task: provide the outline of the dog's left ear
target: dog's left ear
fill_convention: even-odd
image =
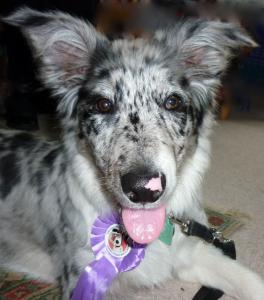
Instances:
[[[100,44],[106,43],[107,39],[96,31],[91,24],[82,20],[61,12],[49,12],[43,13],[26,7],[19,10],[2,20],[6,23],[13,26],[19,27],[28,39],[33,48],[33,54],[40,64],[40,73],[41,79],[47,87],[51,88],[56,95],[63,99],[59,102],[59,111],[70,116],[76,103],[79,89],[89,67],[91,57],[96,47]]]
[[[240,26],[230,23],[215,21],[206,21],[198,19],[189,19],[173,29],[165,33],[166,40],[170,47],[175,47],[175,55],[178,65],[180,64],[185,72],[185,76],[189,79],[197,79],[219,77],[225,70],[230,59],[240,47],[256,47],[257,45],[249,35]],[[158,33],[157,38],[161,40],[165,37],[162,32]]]
[[[237,50],[242,47],[256,47],[257,45],[244,29],[243,29],[237,25],[230,23],[226,23],[218,21],[208,21],[193,24],[189,24],[185,30],[189,37],[185,40],[181,46],[181,58],[185,65],[189,68],[190,76],[207,76],[218,76],[224,72],[231,57],[237,54]]]
[[[189,92],[194,104],[200,109],[202,106],[206,105],[214,99],[221,80],[221,76],[225,71],[231,58],[238,53],[239,48],[244,47],[256,47],[257,45],[249,35],[240,27],[234,24],[217,21],[210,21],[190,19],[166,31],[158,31],[156,34],[156,39],[163,43],[167,44],[169,49],[174,49],[169,53],[170,65],[171,70],[186,80],[187,79]]]

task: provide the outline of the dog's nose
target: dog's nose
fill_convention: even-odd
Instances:
[[[130,200],[135,203],[152,203],[158,200],[163,193],[165,189],[166,183],[166,178],[163,173],[145,174],[127,173],[121,177],[121,184],[123,191]]]

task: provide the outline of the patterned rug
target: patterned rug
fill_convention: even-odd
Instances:
[[[60,300],[59,288],[55,285],[45,283],[35,280],[29,278],[22,274],[12,273],[5,270],[0,270],[0,300]],[[249,217],[242,214],[235,212],[222,212],[216,211],[210,208],[206,208],[208,219],[210,226],[215,228],[224,233],[225,236],[228,237],[235,231],[244,224],[245,219]]]
[[[1,270],[0,273],[0,300],[59,300],[59,288],[54,285],[49,284],[27,278],[24,274],[18,274]]]

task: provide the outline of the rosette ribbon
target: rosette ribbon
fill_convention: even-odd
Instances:
[[[92,227],[91,236],[91,246],[95,256],[95,260],[86,267],[82,273],[73,292],[71,300],[99,300],[103,299],[112,282],[120,272],[125,272],[133,269],[140,264],[145,254],[145,245],[138,244],[129,238],[124,229],[119,215],[115,213],[111,213],[103,216],[99,216],[95,221]]]

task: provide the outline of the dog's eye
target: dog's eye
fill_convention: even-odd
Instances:
[[[166,110],[175,111],[182,111],[184,107],[184,105],[183,101],[180,96],[176,95],[171,95],[165,100],[164,105],[164,106]]]
[[[114,110],[113,109],[114,106],[112,101],[108,99],[106,99],[102,98],[104,99],[99,99],[96,103],[96,108],[98,112],[103,113],[110,113]]]

